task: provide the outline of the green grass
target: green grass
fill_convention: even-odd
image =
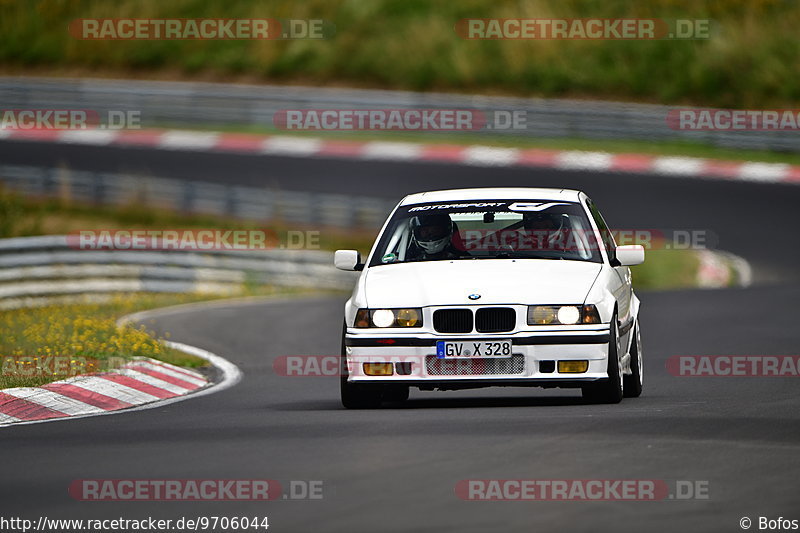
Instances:
[[[696,286],[699,260],[697,255],[693,250],[647,250],[645,254],[645,263],[630,268],[634,287],[637,290],[666,290],[692,287]]]
[[[185,367],[200,367],[208,364],[204,359],[164,346],[142,326],[116,326],[115,320],[125,314],[153,307],[196,301],[201,298],[193,295],[127,294],[114,296],[104,303],[62,305],[0,311],[0,355],[2,359],[2,371],[0,375],[0,388],[40,385],[81,373],[113,369],[136,356],[149,357]],[[63,362],[65,366],[40,364],[47,369],[36,368],[36,360],[43,361],[52,357]]]
[[[794,2],[779,0],[728,0],[681,2],[670,0],[631,2],[620,0],[366,0],[309,0],[301,3],[285,0],[215,2],[211,0],[119,0],[111,3],[103,0],[0,0],[0,66],[6,73],[26,73],[336,85],[556,97],[581,97],[742,108],[794,107],[800,97],[800,84],[795,84],[800,46],[796,31],[800,24],[800,11]],[[79,18],[121,18],[148,18],[257,17],[325,19],[336,26],[336,36],[323,40],[88,41],[73,39],[66,30],[70,21]],[[710,40],[601,41],[589,40],[463,40],[455,34],[454,24],[462,18],[616,18],[713,19],[715,28]]]
[[[149,357],[182,367],[197,368],[209,366],[205,359],[162,345],[159,340],[171,338],[168,331],[162,338],[147,327],[154,322],[118,327],[115,322],[122,316],[149,309],[221,299],[221,296],[194,294],[172,294],[128,293],[98,296],[96,303],[77,303],[0,311],[0,388],[37,386],[81,373],[113,369],[138,356]],[[51,356],[70,359],[75,363],[66,373],[56,374],[25,370],[24,358],[45,358]],[[274,296],[300,294],[304,291],[271,287],[262,287],[247,294],[251,296]],[[88,364],[78,365],[85,360]]]

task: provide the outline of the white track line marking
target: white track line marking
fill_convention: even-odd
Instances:
[[[212,385],[211,387],[203,389],[190,395],[194,397],[209,394],[230,388],[238,383],[242,378],[243,374],[237,366],[226,359],[210,352],[190,345],[172,341],[162,341],[165,345],[178,350],[204,359],[208,361],[220,371],[222,375],[221,381]],[[179,401],[179,399],[174,399],[171,401]]]
[[[48,408],[71,416],[88,414],[105,412],[105,410],[62,395],[46,389],[36,388],[13,388],[2,390],[5,394],[29,401]]]
[[[738,171],[738,175],[739,179],[761,182],[778,182],[788,177],[790,169],[789,165],[777,163],[768,163],[748,162],[742,164]]]
[[[389,142],[369,142],[364,147],[361,156],[367,159],[390,160],[411,160],[416,159],[422,154],[423,148],[421,145],[411,143]]]
[[[159,145],[164,148],[173,149],[200,150],[206,150],[215,146],[219,136],[217,133],[208,133],[187,131],[175,130],[171,130],[161,135]]]
[[[70,130],[62,132],[59,136],[59,140],[64,143],[75,144],[100,145],[107,145],[114,141],[118,136],[117,132],[105,130]]]
[[[598,170],[607,170],[611,168],[613,160],[612,154],[602,152],[580,151],[565,151],[557,154],[555,160],[555,167],[565,169]]]
[[[323,144],[322,140],[318,139],[297,138],[293,137],[274,136],[265,140],[262,146],[261,152],[269,154],[302,155],[311,155],[317,153],[321,148]]]
[[[164,149],[207,151],[218,147],[224,135],[218,132],[204,132],[184,130],[153,130],[148,133],[157,139],[157,147]],[[352,155],[354,159],[366,159],[412,161],[422,160],[422,154],[437,145],[398,142],[371,141],[361,143],[361,150]],[[652,158],[650,168],[635,170],[642,173],[670,176],[722,179],[726,177],[704,175],[704,165],[713,164],[715,160],[690,157],[653,156],[641,155]],[[272,154],[292,156],[312,156],[318,154],[325,146],[324,139],[284,136],[265,136],[260,146],[253,149],[254,153]],[[128,138],[119,131],[95,130],[72,130],[60,132],[56,137],[47,136],[41,139],[21,134],[22,140],[105,146],[112,143],[129,144]],[[519,162],[520,152],[516,149],[473,145],[463,147],[459,164],[482,166],[509,166]],[[796,181],[787,181],[791,173],[800,167],[786,164],[757,162],[742,162],[735,171],[734,179],[767,183],[779,182],[800,183]],[[555,168],[582,170],[611,170],[615,155],[602,152],[562,151],[557,153],[553,165],[534,165]],[[18,130],[0,129],[0,139],[17,138]]]
[[[659,157],[654,159],[652,167],[652,171],[658,173],[672,175],[701,175],[705,160],[697,158],[687,157]]]
[[[470,146],[465,148],[462,154],[463,159],[462,162],[469,165],[484,166],[506,166],[515,164],[518,160],[520,150],[512,148],[500,148],[485,146]]]

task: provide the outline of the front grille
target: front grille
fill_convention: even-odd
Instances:
[[[514,329],[516,324],[516,316],[514,308],[482,308],[477,310],[475,317],[475,326],[477,331],[483,333],[493,333],[510,331]]]
[[[433,324],[436,331],[442,333],[468,333],[472,332],[473,326],[473,315],[471,309],[440,309],[433,312]]]
[[[511,375],[524,373],[524,355],[516,354],[509,358],[486,358],[464,359],[442,359],[432,356],[426,356],[426,368],[428,375],[441,376],[464,376],[487,375]]]

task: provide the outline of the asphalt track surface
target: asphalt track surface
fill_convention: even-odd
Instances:
[[[641,293],[645,370],[644,396],[615,405],[585,405],[573,390],[493,389],[441,393],[413,391],[408,403],[370,411],[347,411],[340,407],[336,379],[281,377],[272,370],[273,358],[283,355],[330,355],[339,351],[342,296],[278,302],[231,303],[155,314],[151,326],[177,340],[212,351],[236,363],[245,374],[241,384],[220,393],[143,412],[10,428],[0,431],[2,466],[0,516],[67,518],[219,516],[269,516],[272,531],[741,531],[738,520],[747,515],[757,524],[758,516],[799,519],[800,397],[797,378],[680,378],[666,373],[665,360],[672,355],[797,355],[800,338],[796,317],[800,295],[798,237],[800,187],[615,174],[428,164],[383,163],[109,149],[1,142],[0,162],[44,165],[61,159],[75,168],[142,168],[179,177],[392,197],[422,189],[504,185],[559,186],[583,189],[599,203],[613,227],[709,229],[718,236],[719,246],[743,256],[754,266],[757,284],[746,289]],[[186,503],[142,502],[77,502],[66,493],[72,479],[230,479],[323,480],[324,499],[307,501]],[[707,482],[710,498],[648,502],[463,502],[453,492],[458,481],[467,479],[658,479],[674,487],[676,480]]]

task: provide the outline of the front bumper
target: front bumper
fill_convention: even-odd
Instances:
[[[395,335],[349,328],[345,337],[345,351],[349,382],[400,383],[428,388],[466,388],[499,385],[578,387],[581,383],[607,378],[607,362],[610,333],[607,323],[590,327],[582,326],[573,329],[555,328],[545,331],[526,331],[504,334],[445,335],[429,333]],[[512,341],[512,356],[505,358],[439,358],[436,354],[436,341],[482,341],[503,339]],[[586,373],[559,373],[558,361],[589,361]],[[363,363],[391,363],[392,375],[373,376],[365,373]]]

